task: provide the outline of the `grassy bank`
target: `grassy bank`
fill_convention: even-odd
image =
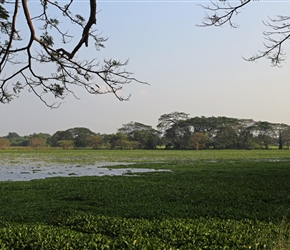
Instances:
[[[44,161],[52,163],[61,162],[83,164],[99,161],[113,161],[138,162],[135,167],[172,170],[169,172],[159,172],[125,176],[51,178],[26,182],[0,182],[0,249],[286,249],[290,248],[290,152],[274,150],[266,151],[93,151],[47,151],[32,152],[0,152],[0,162],[11,162],[11,164],[20,164],[21,160]]]

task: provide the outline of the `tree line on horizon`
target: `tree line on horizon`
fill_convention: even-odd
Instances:
[[[173,112],[159,117],[156,129],[151,126],[136,122],[130,122],[117,129],[117,132],[112,134],[104,134],[96,133],[87,128],[81,127],[70,128],[64,131],[57,131],[52,135],[44,133],[36,133],[26,136],[21,136],[14,132],[9,132],[7,136],[0,137],[0,148],[5,149],[11,147],[20,147],[43,148],[47,147],[67,149],[74,148],[113,149],[158,149],[162,148],[167,149],[187,150],[224,149],[269,149],[273,146],[279,149],[289,149],[290,145],[290,126],[286,124],[276,123],[272,123],[264,121],[255,121],[252,119],[243,119],[224,117],[189,117],[189,115],[183,112]]]

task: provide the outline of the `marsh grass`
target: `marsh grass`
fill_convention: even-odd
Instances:
[[[208,161],[237,159],[246,160],[257,160],[286,161],[290,161],[290,150],[198,150],[200,151],[192,150],[132,150],[56,150],[48,149],[46,150],[0,150],[0,164],[6,161],[10,162],[12,164],[19,164],[25,162],[39,162],[60,163],[91,164],[97,162],[139,162],[143,163],[148,162],[148,163],[155,162],[176,162],[187,161],[191,162],[195,160],[208,160]]]
[[[33,158],[36,162],[39,157],[53,163],[57,158],[61,161],[79,159],[82,164],[100,159],[138,162],[133,167],[161,169],[168,169],[172,172],[143,173],[138,175],[120,176],[51,178],[26,182],[0,182],[0,249],[188,249],[270,249],[283,250],[290,249],[290,162],[289,151],[270,151],[154,151],[108,151],[83,151],[57,152],[47,151],[24,154],[27,159]],[[1,151],[0,156],[2,160],[19,157],[16,152],[9,152],[4,155]]]

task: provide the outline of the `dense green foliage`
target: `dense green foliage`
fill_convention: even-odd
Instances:
[[[137,249],[150,249],[154,250],[165,249],[271,249],[275,243],[278,249],[282,249],[283,245],[281,241],[284,237],[287,237],[287,229],[280,230],[275,224],[246,220],[239,221],[235,220],[209,219],[161,219],[157,220],[133,219],[104,216],[95,216],[77,213],[73,215],[58,219],[55,226],[35,225],[20,225],[7,227],[0,230],[0,245],[1,249]]]
[[[121,176],[51,178],[26,182],[0,182],[0,249],[285,249],[290,248],[290,195],[290,171],[289,166],[290,156],[288,151],[171,151],[158,150],[146,151],[48,151],[0,151],[0,161],[16,164],[21,160],[53,162],[80,163],[84,164],[100,161],[133,161],[138,162],[135,167],[172,170],[168,172],[160,172]]]
[[[56,147],[64,149],[79,148],[108,149],[156,149],[160,148],[171,149],[193,149],[197,150],[204,149],[269,149],[273,147],[281,149],[289,149],[290,145],[290,126],[285,124],[277,124],[266,122],[257,122],[251,119],[242,119],[223,117],[194,117],[190,118],[187,114],[180,112],[171,112],[173,113],[163,115],[159,118],[157,128],[137,122],[130,122],[119,128],[115,134],[101,134],[93,132],[90,129],[81,127],[71,128],[64,131],[58,131],[52,135],[40,133],[22,137],[15,132],[11,132],[3,138],[9,141],[7,146],[7,141],[0,140],[0,148],[6,148],[9,146],[27,146],[36,148],[51,147]]]

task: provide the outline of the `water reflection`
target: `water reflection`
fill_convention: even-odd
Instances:
[[[160,171],[155,169],[135,168],[124,168],[112,169],[108,167],[113,166],[117,166],[124,165],[124,167],[133,164],[131,163],[105,162],[101,163],[97,163],[93,165],[88,165],[84,166],[80,165],[59,165],[47,166],[39,164],[31,165],[20,165],[4,166],[0,166],[0,181],[27,181],[37,179],[42,179],[50,177],[57,177],[80,176],[87,176],[124,175],[130,173],[139,173]]]

